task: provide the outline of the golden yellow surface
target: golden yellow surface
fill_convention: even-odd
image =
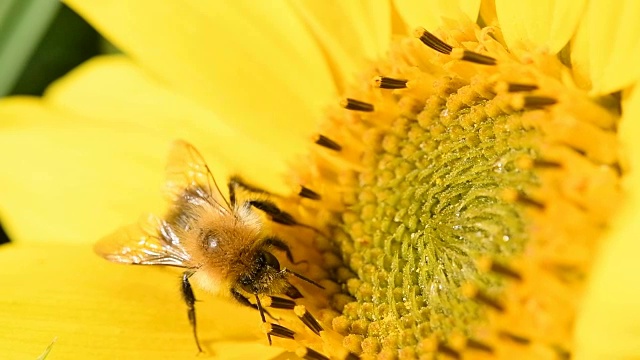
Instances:
[[[48,359],[155,358],[194,358],[196,351],[179,293],[177,271],[110,264],[93,254],[89,245],[116,227],[135,220],[153,202],[158,202],[165,154],[171,140],[182,136],[202,150],[210,166],[222,156],[244,175],[254,174],[272,185],[295,151],[303,151],[308,141],[303,135],[314,130],[323,108],[359,68],[364,53],[370,58],[382,53],[392,33],[423,24],[419,14],[436,14],[435,2],[419,0],[364,2],[301,1],[290,7],[267,0],[251,7],[239,1],[179,0],[67,0],[69,4],[130,57],[93,60],[52,86],[44,98],[4,100],[0,105],[0,153],[19,155],[0,158],[2,220],[20,244],[0,246],[0,359],[34,359],[57,337]],[[620,91],[627,97],[640,75],[640,24],[637,20],[640,2],[633,0],[590,0],[586,6],[574,0],[512,2],[506,1],[481,1],[483,14],[490,24],[501,25],[506,41],[541,45],[540,51],[557,51],[570,40],[572,73],[565,76],[597,94]],[[640,97],[636,88],[634,99],[626,101],[620,131],[632,169],[625,185],[631,199],[606,241],[577,332],[578,355],[582,358],[640,358],[640,308],[638,238],[640,180],[638,176]],[[212,355],[230,358],[254,358],[250,354],[276,355],[277,349],[264,346],[265,340],[257,331],[256,314],[208,298],[197,305],[202,342]],[[459,1],[462,13],[473,14],[477,0]],[[254,170],[260,165],[277,171],[268,172]],[[336,3],[349,5],[336,12]],[[242,144],[231,137],[242,134]],[[335,28],[347,24],[348,32]],[[53,237],[66,244],[50,242]],[[261,156],[254,164],[248,160]]]
[[[219,300],[211,299],[195,288],[196,296],[201,301],[196,304],[200,339],[206,353],[198,355],[179,290],[179,270],[158,267],[130,266],[110,263],[98,257],[88,245],[51,244],[43,245],[0,245],[0,286],[2,293],[0,299],[0,359],[35,359],[57,337],[48,359],[188,359],[195,358],[248,359],[260,354],[260,359],[267,359],[278,355],[283,350],[266,345],[266,337],[259,331],[260,319],[256,312]]]

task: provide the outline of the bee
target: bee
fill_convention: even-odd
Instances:
[[[195,298],[191,283],[194,279],[199,286],[217,296],[228,298],[238,303],[258,310],[263,323],[267,323],[265,314],[272,317],[262,304],[261,299],[267,297],[271,308],[292,309],[297,306],[294,300],[302,297],[300,291],[290,283],[289,278],[293,276],[322,289],[318,283],[296,272],[281,266],[273,251],[282,252],[291,263],[297,264],[287,243],[268,231],[265,217],[258,214],[256,210],[264,212],[274,222],[286,225],[301,225],[290,215],[264,196],[239,200],[236,195],[240,187],[253,194],[261,190],[244,184],[237,178],[232,178],[228,184],[229,196],[228,200],[222,193],[203,158],[193,146],[183,141],[176,141],[168,159],[166,187],[170,202],[169,210],[164,218],[151,215],[139,223],[124,227],[99,241],[95,246],[95,251],[109,261],[128,264],[173,266],[184,269],[180,288],[198,350],[202,352],[196,329]],[[293,339],[294,331],[274,323],[267,327],[267,337],[270,345],[274,336]],[[304,310],[298,316],[307,327],[318,335],[322,327],[311,314]]]

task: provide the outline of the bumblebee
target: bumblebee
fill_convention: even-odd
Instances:
[[[246,185],[237,178],[232,178],[228,184],[229,198],[225,198],[201,155],[193,146],[183,141],[177,141],[174,145],[168,160],[166,186],[170,201],[170,209],[164,217],[151,215],[139,223],[124,227],[99,241],[95,246],[95,251],[109,261],[128,264],[173,266],[183,268],[180,287],[198,350],[202,351],[196,329],[195,297],[192,287],[192,281],[216,296],[225,297],[244,305],[258,310],[263,323],[268,323],[265,314],[270,315],[260,300],[268,298],[268,307],[293,310],[296,306],[295,299],[302,297],[300,291],[290,283],[289,279],[293,276],[322,289],[318,283],[296,272],[281,266],[273,251],[282,252],[292,264],[296,264],[288,244],[270,232],[265,224],[266,219],[256,212],[261,210],[274,222],[286,225],[301,225],[288,213],[281,210],[258,189]],[[273,323],[266,330],[269,343],[273,343],[271,336],[293,339],[294,332],[286,327]],[[305,325],[318,335],[323,328],[314,317],[305,310],[296,309],[296,313]],[[240,187],[250,193],[259,193],[263,195],[239,201],[236,195]]]

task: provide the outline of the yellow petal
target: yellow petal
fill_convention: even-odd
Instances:
[[[394,0],[394,4],[400,14],[408,26],[412,29],[420,26],[433,31],[443,24],[443,19],[447,18],[456,20],[464,17],[473,22],[477,20],[481,0],[436,0],[432,1],[418,0]]]
[[[637,19],[640,12],[640,2],[633,0],[622,0],[616,1],[592,0],[587,7],[586,15],[579,28],[577,36],[572,45],[572,59],[573,67],[577,69],[578,75],[586,79],[581,82],[592,86],[591,90],[595,94],[604,94],[614,92],[633,84],[640,76],[640,24]]]
[[[269,132],[262,134],[261,139],[255,139],[233,127],[232,121],[226,122],[214,113],[211,109],[175,92],[165,84],[160,83],[146,73],[128,58],[121,56],[105,56],[89,61],[61,80],[50,87],[46,93],[45,100],[50,106],[92,121],[96,123],[106,123],[110,126],[120,126],[127,131],[141,131],[165,137],[171,141],[177,139],[184,139],[194,144],[208,161],[210,166],[219,165],[230,172],[239,174],[256,184],[270,189],[281,190],[283,183],[283,175],[287,170],[285,161],[277,152],[265,146],[261,140],[268,138],[282,142],[288,141],[278,127]],[[166,154],[166,148],[160,154],[163,158]],[[155,187],[161,184],[148,184]]]
[[[590,34],[590,23],[587,21],[582,21],[571,41],[570,47],[571,53],[571,70],[573,74],[573,81],[581,88],[587,90],[592,88],[591,76],[590,72],[591,64],[590,51],[591,53]]]
[[[391,12],[389,0],[361,1],[341,1],[337,0],[327,1],[301,0],[292,0],[291,4],[304,20],[318,40],[330,62],[337,83],[343,86],[361,71],[365,59],[374,60],[385,54],[391,38]]]
[[[532,49],[543,48],[552,53],[556,53],[562,49],[573,35],[583,12],[587,0],[526,0],[522,1],[496,0],[496,10],[506,43],[512,49]]]
[[[637,140],[640,135],[640,99],[640,88],[636,88],[623,103],[624,116],[620,126],[620,134],[630,159],[630,173],[626,176],[624,185],[628,194],[625,205],[613,226],[604,246],[600,258],[593,274],[577,327],[577,359],[640,359],[640,285],[638,281],[640,244],[637,237],[640,232],[640,223],[638,219],[640,215],[640,145]]]
[[[126,52],[145,68],[177,91],[196,100],[219,116],[256,139],[271,132],[279,132],[291,141],[281,141],[268,138],[263,140],[266,145],[283,153],[290,153],[303,146],[304,136],[314,129],[315,115],[336,93],[329,68],[312,36],[290,6],[282,1],[269,1],[149,0],[67,0],[68,4],[77,11],[116,45]]]
[[[0,101],[0,116],[3,120],[0,133],[0,152],[6,155],[0,157],[0,166],[3,170],[0,180],[1,216],[12,238],[19,240],[50,241],[52,237],[77,242],[92,242],[126,222],[138,219],[140,212],[153,210],[160,206],[159,186],[162,178],[163,160],[169,140],[140,131],[113,126],[83,125],[83,119],[54,112],[35,98],[10,98]]]
[[[483,22],[488,26],[500,26],[497,18],[496,7],[495,1],[491,0],[485,0],[481,2],[479,14]]]
[[[5,359],[35,359],[53,339],[57,338],[49,356],[54,359],[184,359],[195,358],[197,351],[183,302],[179,293],[178,272],[165,268],[129,266],[110,263],[93,254],[89,245],[51,244],[37,246],[22,244],[0,246],[0,261],[4,269],[0,278],[3,294],[0,304],[0,352]],[[196,306],[199,336],[205,351],[217,359],[268,359],[283,351],[275,347],[269,347],[259,329],[260,319],[256,312],[222,300],[212,298],[198,289],[194,290],[199,301]]]

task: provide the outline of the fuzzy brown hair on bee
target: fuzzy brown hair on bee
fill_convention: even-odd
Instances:
[[[228,298],[238,303],[258,310],[263,323],[267,322],[265,315],[269,312],[262,306],[260,298],[269,297],[268,307],[293,310],[296,305],[295,299],[302,297],[300,291],[289,282],[290,276],[296,277],[315,286],[322,287],[311,279],[281,266],[273,251],[282,252],[291,263],[295,263],[289,245],[270,232],[269,221],[291,226],[299,225],[291,215],[281,210],[258,189],[245,185],[235,177],[228,183],[229,199],[224,197],[203,158],[193,146],[183,141],[176,141],[169,157],[166,186],[171,208],[163,218],[151,215],[139,223],[127,226],[104,238],[95,245],[95,251],[109,261],[129,264],[175,266],[186,269],[181,278],[181,292],[188,309],[188,316],[199,351],[202,351],[197,337],[195,309],[195,298],[191,284],[192,280],[202,288],[217,296]],[[270,345],[272,336],[292,338],[295,332],[277,324],[269,324],[267,335]],[[317,335],[323,329],[310,313],[298,318]],[[257,195],[239,199],[236,193],[239,187]]]

